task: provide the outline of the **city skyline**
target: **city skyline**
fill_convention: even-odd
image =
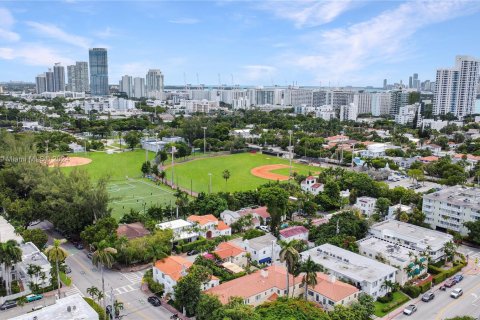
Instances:
[[[450,66],[452,57],[459,54],[479,56],[480,43],[471,40],[479,25],[480,3],[471,1],[455,2],[424,2],[416,1],[376,2],[372,3],[354,1],[318,2],[312,1],[263,3],[226,1],[214,2],[84,2],[80,1],[48,2],[7,2],[0,3],[0,81],[30,81],[58,61],[64,66],[72,65],[77,61],[88,61],[88,48],[107,47],[109,62],[109,84],[115,84],[124,75],[144,77],[148,69],[161,69],[166,79],[166,85],[199,84],[281,85],[318,86],[371,86],[380,87],[385,77],[389,84],[401,81],[408,85],[410,76],[418,74],[419,79],[435,81],[436,69]],[[115,12],[114,18],[101,15],[106,11]]]

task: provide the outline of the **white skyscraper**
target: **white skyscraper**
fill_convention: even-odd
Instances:
[[[378,116],[388,114],[390,113],[391,103],[391,96],[390,92],[383,92],[379,93],[374,93],[372,96],[372,111],[371,111],[373,116]]]
[[[41,74],[36,77],[36,90],[37,94],[39,94],[45,92],[47,89],[47,84],[46,77],[45,73],[43,74]]]
[[[372,94],[367,92],[359,92],[354,95],[354,98],[353,103],[357,106],[358,110],[358,114],[367,114],[372,112]]]
[[[59,63],[55,63],[54,68],[53,74],[54,76],[54,91],[57,92],[65,91],[65,68]]]
[[[133,84],[132,77],[125,74],[119,82],[120,91],[125,93],[128,97],[132,97],[133,95]]]
[[[469,56],[457,56],[455,68],[447,69],[437,69],[435,92],[434,99],[434,114],[439,115],[451,113],[458,117],[462,117],[474,113],[474,108],[476,96],[476,89],[479,83],[480,69],[480,60]]]
[[[153,96],[158,92],[163,92],[164,88],[164,77],[160,69],[149,69],[146,76],[146,87],[147,95],[149,96]]]
[[[135,98],[139,98],[146,97],[145,84],[145,79],[140,77],[136,77],[132,80],[134,80],[134,86],[133,95]]]

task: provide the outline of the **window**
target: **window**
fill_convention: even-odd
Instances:
[[[315,294],[313,292],[309,290],[308,293],[309,296],[313,296]]]

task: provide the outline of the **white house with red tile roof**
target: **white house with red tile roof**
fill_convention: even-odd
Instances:
[[[294,240],[304,241],[307,242],[309,234],[309,230],[303,226],[293,226],[281,230],[279,231],[280,239],[281,240],[288,242]]]
[[[349,139],[349,137],[344,135],[334,135],[336,136],[331,136],[324,139],[328,142],[333,142],[335,143],[348,141]]]
[[[335,305],[342,305],[347,306],[354,302],[356,302],[361,291],[356,287],[338,280],[337,280],[335,276],[317,272],[317,284],[313,287],[308,289],[307,298],[309,300],[320,304],[325,310],[333,310]]]
[[[427,144],[418,149],[426,150],[430,150],[431,151],[433,155],[438,155],[441,151],[441,146],[434,144]]]
[[[480,156],[476,156],[471,154],[455,154],[452,161],[457,162],[465,158],[466,162],[469,163],[470,167],[471,168],[475,166],[480,160]],[[468,167],[467,169],[469,169]]]
[[[230,262],[235,264],[243,268],[247,265],[247,251],[240,247],[230,242],[221,242],[217,247],[212,253],[219,257],[223,262]]]
[[[153,279],[157,282],[164,285],[164,294],[170,294],[174,292],[174,287],[180,279],[184,276],[188,274],[188,270],[193,264],[191,262],[180,256],[170,256],[158,261],[157,260],[153,268]],[[219,278],[212,276],[210,280],[202,285],[202,290],[206,290],[215,286],[219,286]]]
[[[315,195],[316,195],[323,191],[324,187],[322,183],[318,183],[317,178],[313,177],[314,176],[309,176],[304,180],[302,181],[300,186],[303,191],[311,193]]]
[[[225,210],[220,214],[220,217],[222,221],[223,221],[229,226],[236,222],[237,221],[241,218],[249,214],[251,214],[253,219],[252,220],[253,225],[249,228],[254,228],[258,226],[260,226],[260,220],[258,216],[256,215],[254,216],[253,212],[251,212],[250,208],[245,208],[247,209],[242,209],[237,211]]]
[[[257,271],[251,274],[221,284],[205,291],[205,293],[217,296],[223,304],[228,303],[229,299],[233,297],[238,297],[242,298],[245,304],[257,306],[267,301],[273,301],[286,295],[287,289],[286,279],[287,275],[285,266],[275,265]],[[309,288],[307,295],[309,300],[318,303],[330,310],[330,306],[340,304],[347,305],[357,300],[359,290],[355,287],[337,280],[322,273],[317,273],[317,285],[313,288]],[[305,294],[305,289],[302,283],[302,276],[294,277],[289,274],[289,294],[299,298]]]
[[[284,266],[275,265],[257,271],[248,275],[226,282],[205,291],[205,293],[217,296],[223,304],[228,303],[229,299],[233,297],[241,297],[247,305],[257,306],[267,301],[271,301],[286,295],[286,280],[287,274]],[[295,278],[290,275],[289,287],[290,293],[294,292],[294,296],[300,296],[304,291],[302,283],[302,275]]]
[[[422,157],[418,159],[420,162],[425,163],[430,163],[436,161],[440,160],[439,159],[439,157],[435,156],[425,156],[427,157]]]
[[[231,228],[222,221],[217,219],[216,217],[211,214],[207,215],[192,215],[187,218],[187,221],[199,227],[199,234],[203,237],[208,239],[217,237],[222,236],[231,235]]]
[[[356,203],[352,206],[360,210],[362,214],[368,217],[375,213],[377,199],[375,198],[369,197],[363,196],[365,197],[358,197]]]

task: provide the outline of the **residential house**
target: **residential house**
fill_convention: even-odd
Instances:
[[[354,286],[350,284],[337,280],[335,276],[317,272],[317,284],[313,287],[308,287],[307,299],[320,304],[325,310],[332,311],[335,305],[340,305],[347,306],[354,302],[356,302],[360,293],[360,290]]]
[[[401,149],[401,147],[392,145],[393,144],[387,143],[373,143],[375,144],[370,144],[366,146],[368,148],[363,150],[359,150],[358,153],[361,157],[374,158],[386,156],[385,151],[389,149]]]
[[[429,255],[433,262],[437,262],[445,256],[443,248],[446,242],[453,241],[453,236],[445,233],[407,223],[395,220],[385,220],[370,227],[369,232],[372,236],[405,246],[412,250],[415,250],[421,252],[428,252]],[[424,200],[424,207],[425,205],[425,198]]]
[[[80,153],[85,152],[85,147],[78,144],[74,142],[68,144],[68,146],[71,152],[74,153]]]
[[[247,265],[248,261],[247,260],[247,251],[235,244],[231,242],[221,242],[217,247],[212,253],[214,254],[224,262],[228,262],[233,263],[243,268]]]
[[[316,195],[323,191],[324,187],[323,184],[317,182],[317,178],[313,177],[314,176],[309,176],[304,180],[302,181],[300,186],[303,191],[311,193],[314,195]]]
[[[144,227],[144,225],[140,222],[134,222],[136,223],[124,224],[120,224],[117,229],[116,232],[118,237],[125,237],[129,240],[146,236],[150,234],[150,231]]]
[[[389,265],[393,267],[397,268],[396,278],[396,282],[403,286],[405,283],[413,278],[420,276],[426,273],[428,268],[428,261],[426,256],[422,256],[420,252],[416,250],[413,250],[403,245],[371,236],[357,241],[359,252],[362,255]]]
[[[231,228],[222,221],[219,221],[216,217],[211,214],[207,215],[192,215],[187,218],[187,221],[199,227],[199,235],[208,239],[217,237],[222,236],[226,236],[231,235]]]
[[[420,157],[418,160],[423,163],[429,163],[434,162],[439,160],[439,157],[435,156],[427,156],[425,157]]]
[[[177,283],[182,277],[188,274],[188,270],[193,264],[193,263],[180,256],[170,256],[158,261],[157,260],[153,268],[153,278],[156,282],[164,285],[164,294],[172,294]],[[219,279],[213,275],[210,280],[202,285],[202,290],[206,290],[215,286],[219,286]]]
[[[387,219],[390,219],[395,220],[395,218],[398,212],[402,212],[409,213],[413,212],[413,208],[411,206],[405,205],[404,205],[400,203],[392,206],[389,206],[388,212]]]
[[[164,222],[156,225],[156,227],[162,230],[171,229],[173,232],[173,238],[174,244],[181,240],[185,242],[191,242],[197,240],[199,236],[198,232],[194,232],[193,224],[182,219],[178,219],[172,221]]]
[[[273,301],[280,297],[285,296],[287,292],[287,286],[286,282],[287,272],[285,266],[273,265],[250,274],[221,284],[205,291],[205,293],[217,296],[223,304],[228,303],[229,299],[233,297],[241,297],[246,305],[257,306],[267,301]],[[304,291],[302,283],[302,275],[295,278],[289,274],[289,293],[299,297]]]
[[[293,240],[297,240],[301,241],[308,242],[309,232],[309,230],[303,226],[293,226],[281,230],[279,231],[280,239],[284,241],[289,242]]]
[[[368,217],[375,213],[377,199],[375,198],[369,197],[363,196],[365,197],[358,197],[356,203],[352,206],[355,208],[359,209],[363,215],[364,215]]]
[[[355,253],[327,243],[317,247],[308,250],[301,253],[301,257],[303,261],[307,260],[309,256],[315,262],[321,265],[332,275],[345,282],[353,283],[358,288],[375,298],[383,296],[387,293],[387,289],[382,285],[387,281],[395,281],[397,269],[393,267],[365,257]]]
[[[419,149],[425,150],[429,150],[431,151],[433,155],[439,155],[439,154],[441,151],[441,147],[439,145],[433,144],[427,144],[423,146]]]
[[[264,263],[271,263],[278,259],[281,248],[277,243],[277,239],[273,235],[269,234],[265,234],[265,235],[247,240],[237,240],[236,244],[240,246],[245,250],[250,253],[252,261],[256,261],[261,264]]]
[[[32,242],[27,242],[19,246],[22,252],[22,261],[18,263],[15,267],[15,269],[18,273],[18,275],[24,286],[28,286],[29,283],[32,282],[42,288],[49,286],[51,282],[51,264],[45,254],[38,249]],[[40,271],[38,274],[30,275],[28,274],[28,270],[30,265],[38,266]],[[45,277],[41,277],[44,273]]]

